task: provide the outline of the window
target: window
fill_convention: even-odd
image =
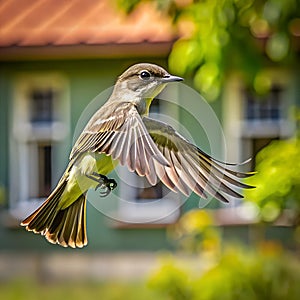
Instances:
[[[248,90],[249,91],[244,91],[245,110],[244,114],[246,120],[251,121],[268,121],[275,122],[284,118],[283,101],[281,96],[283,92],[282,87],[278,86],[273,86],[269,93],[263,97],[256,96]]]
[[[242,140],[241,140],[243,152],[249,153],[250,156],[254,158],[260,150],[267,146],[271,141],[283,138],[282,132],[282,128],[288,117],[286,111],[284,104],[284,100],[282,96],[284,93],[284,87],[275,84],[270,90],[269,93],[263,96],[258,96],[248,90],[243,90],[244,110],[243,117],[244,121],[243,123]],[[253,170],[255,167],[255,158],[250,163]]]
[[[44,89],[35,89],[31,92],[30,99],[30,119],[31,123],[35,124],[36,123],[48,123],[53,121],[54,119],[54,107],[55,93],[51,88],[48,88]]]
[[[10,196],[10,210],[17,217],[21,218],[48,197],[63,168],[60,163],[60,155],[66,152],[65,150],[70,143],[69,134],[69,104],[68,85],[64,77],[55,73],[47,74],[24,74],[20,75],[15,79],[14,94],[14,99],[12,109],[12,121],[10,152],[10,175],[11,179]]]
[[[258,96],[249,89],[244,86],[242,81],[239,77],[234,75],[229,79],[225,88],[223,100],[223,108],[224,132],[226,140],[227,156],[227,161],[234,162],[241,162],[252,157],[251,163],[241,167],[242,171],[248,171],[255,168],[255,157],[258,152],[274,140],[288,138],[293,135],[295,128],[294,120],[289,116],[290,108],[295,103],[292,82],[289,74],[276,70],[268,70],[267,74],[271,81],[271,89],[265,96]],[[223,206],[226,211],[225,213],[230,217],[233,224],[253,221],[250,210],[245,213],[244,206],[244,201],[237,200],[233,197],[230,201],[230,206],[232,210],[231,215],[228,211],[228,206]]]
[[[271,87],[270,92],[263,96],[259,96],[244,86],[242,80],[237,76],[233,75],[228,81],[224,91],[223,102],[223,108],[224,132],[226,140],[227,154],[227,160],[235,162],[245,160],[256,155],[256,153],[273,140],[287,138],[293,135],[295,127],[294,121],[290,116],[290,109],[294,103],[294,88],[290,79],[290,75],[277,70],[268,70],[267,74],[271,81]]]

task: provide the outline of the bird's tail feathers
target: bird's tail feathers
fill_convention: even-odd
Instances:
[[[87,244],[86,223],[86,198],[85,194],[80,195],[78,199],[65,209],[59,209],[58,204],[67,184],[67,178],[62,178],[55,190],[51,194],[44,203],[21,223],[22,226],[26,226],[26,229],[35,233],[39,233],[45,236],[48,241],[54,244],[59,244],[65,247],[69,246],[73,248],[77,247],[81,248]]]

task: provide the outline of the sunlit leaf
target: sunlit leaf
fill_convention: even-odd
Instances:
[[[265,94],[270,91],[272,85],[272,81],[271,80],[270,75],[264,72],[261,72],[257,74],[254,80],[254,87],[255,91],[259,94]]]
[[[270,58],[274,61],[279,61],[286,57],[288,53],[289,47],[289,40],[286,34],[282,33],[277,33],[272,36],[267,42],[266,48],[266,52]]]
[[[193,40],[180,40],[174,44],[173,50],[169,57],[169,66],[171,71],[178,74],[184,74],[189,71],[190,71],[196,67],[201,63],[203,55],[202,50],[197,42]]]

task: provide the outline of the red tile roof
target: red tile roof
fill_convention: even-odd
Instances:
[[[141,4],[131,15],[127,16],[120,10],[116,6],[114,1],[104,0],[30,0],[23,1],[14,0],[2,0],[0,3],[0,47],[14,47],[43,46],[90,45],[119,44],[128,44],[144,42],[156,43],[161,42],[161,43],[173,41],[175,36],[170,19],[155,9],[154,4],[149,2]]]

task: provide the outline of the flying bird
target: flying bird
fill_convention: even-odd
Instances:
[[[49,242],[66,247],[82,247],[87,244],[86,221],[86,193],[91,188],[100,189],[102,196],[107,196],[117,185],[117,181],[106,176],[119,164],[127,166],[129,170],[147,178],[151,185],[155,185],[159,180],[171,190],[189,195],[191,190],[203,198],[211,196],[223,202],[228,202],[228,196],[240,198],[244,197],[232,187],[245,188],[252,188],[240,181],[253,173],[244,173],[233,170],[226,164],[215,159],[187,140],[166,123],[149,118],[149,108],[152,101],[164,88],[170,82],[183,81],[181,77],[171,75],[163,68],[154,64],[140,63],[129,67],[117,80],[111,95],[105,104],[92,116],[71,150],[68,166],[56,187],[42,205],[21,223],[27,230],[42,234]]]

